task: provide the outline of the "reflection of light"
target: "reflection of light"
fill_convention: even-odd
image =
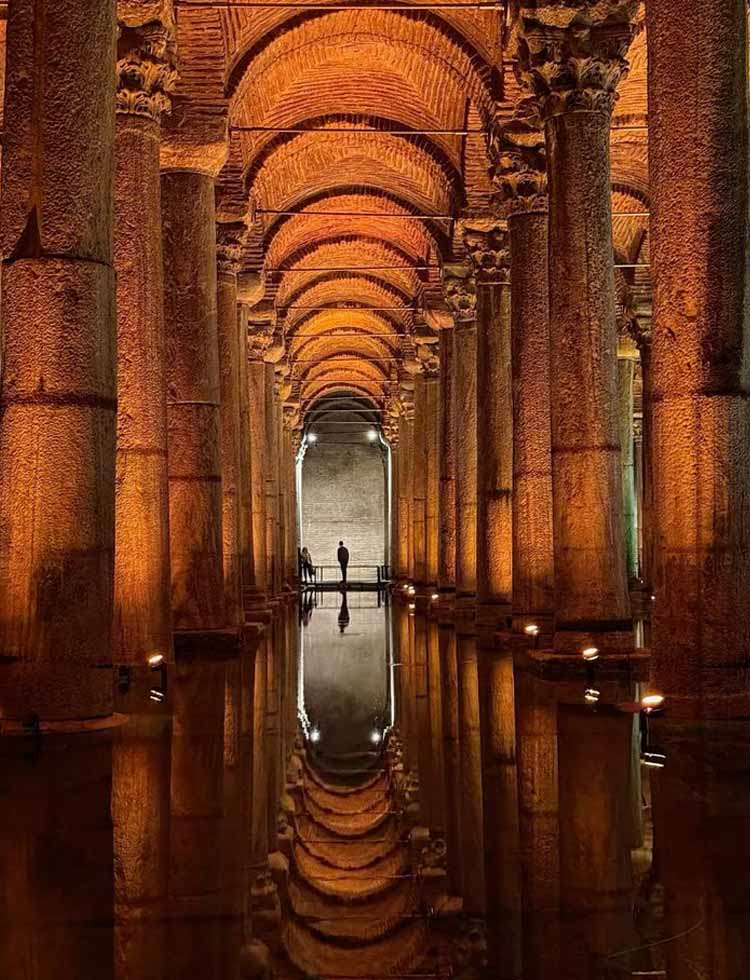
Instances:
[[[538,625],[534,624],[530,624],[525,627],[525,633],[530,636],[535,637],[539,635],[540,629]]]
[[[378,437],[377,431],[371,428],[367,433],[367,437],[370,442],[376,441]]]
[[[416,590],[414,586],[409,586],[408,589],[408,595],[411,596],[415,596],[416,594]]]
[[[373,744],[380,744],[382,737],[381,732],[377,730],[373,730],[370,735],[370,739]]]
[[[663,695],[656,694],[645,695],[641,700],[641,707],[647,712],[653,711],[663,707],[665,699]]]
[[[309,734],[309,738],[311,742],[316,743],[320,740],[320,731],[316,728],[312,728]]]
[[[315,443],[317,440],[317,434],[313,432],[309,432],[307,436],[307,439],[308,443]]]
[[[597,647],[591,646],[583,649],[582,654],[584,660],[588,661],[592,661],[598,659],[599,655],[599,651]]]
[[[414,603],[409,603],[408,608],[410,612],[414,612],[414,611],[416,608],[416,604]]]
[[[150,667],[154,668],[159,667],[162,663],[164,659],[163,654],[159,653],[154,653],[147,658],[147,662]]]
[[[600,691],[592,687],[590,687],[585,690],[584,694],[584,698],[587,703],[593,704],[598,703],[600,696]]]
[[[646,747],[641,754],[641,764],[647,767],[656,768],[664,768],[666,761],[666,754],[663,750],[653,747]]]
[[[149,698],[153,701],[161,703],[165,701],[165,693],[162,689],[158,688],[151,688],[149,692]]]

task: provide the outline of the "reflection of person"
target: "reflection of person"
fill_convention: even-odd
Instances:
[[[300,623],[305,627],[309,625],[312,616],[314,605],[314,596],[315,594],[313,590],[306,590],[303,594],[299,609],[300,611]]]
[[[344,590],[342,594],[342,601],[339,613],[338,620],[340,631],[343,634],[346,628],[350,623],[350,617],[348,607],[347,594]]]
[[[347,583],[347,571],[350,555],[348,550],[344,545],[343,541],[340,541],[337,553],[337,558],[341,568],[342,579],[343,583]]]
[[[301,555],[302,569],[304,581],[314,581],[314,568],[310,552],[306,546],[302,548]]]

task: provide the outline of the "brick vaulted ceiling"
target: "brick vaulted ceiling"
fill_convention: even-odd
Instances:
[[[426,10],[424,2],[303,0],[249,5],[250,0],[179,0],[174,4],[180,77],[173,113],[166,125],[167,144],[198,121],[222,148],[228,130],[228,155],[217,184],[218,220],[248,222],[243,265],[246,272],[260,274],[263,288],[254,291],[249,323],[271,325],[284,336],[285,379],[305,410],[321,396],[343,390],[367,396],[380,408],[415,363],[416,345],[434,340],[432,324],[440,322],[440,264],[463,257],[455,219],[487,212],[491,187],[485,135],[494,121],[511,117],[518,93],[508,41],[515,2],[479,9],[476,2]],[[648,255],[645,33],[641,22],[630,51],[631,70],[621,86],[612,132],[612,175],[615,258],[620,265],[643,266]],[[647,269],[618,269],[618,297],[633,292],[641,303],[649,292]],[[155,9],[167,6],[169,0],[153,0]]]

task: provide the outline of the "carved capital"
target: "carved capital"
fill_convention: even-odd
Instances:
[[[474,321],[476,317],[476,305],[477,301],[475,276],[468,266],[444,265],[442,272],[442,285],[444,299],[453,316],[456,323]]]
[[[464,244],[475,270],[477,282],[484,285],[505,284],[510,283],[510,259],[509,238],[507,228],[495,222],[466,223],[463,233]]]
[[[243,221],[225,222],[217,223],[216,229],[217,235],[217,270],[219,274],[238,275],[241,266],[244,243],[247,235],[247,227]]]
[[[261,361],[265,360],[265,356],[272,345],[274,337],[274,327],[270,324],[253,324],[248,333],[248,359]]]
[[[439,376],[440,366],[440,362],[438,350],[435,345],[422,344],[417,347],[417,358],[420,364],[420,370],[423,377],[428,380],[436,380]]]
[[[518,39],[518,70],[520,79],[535,95],[543,118],[574,111],[593,111],[610,115],[617,98],[617,86],[628,70],[626,55],[632,38],[639,0],[539,0],[535,5],[525,3],[521,10],[521,29]]]
[[[493,163],[489,172],[496,189],[493,202],[505,216],[534,212],[546,212],[548,208],[546,160],[546,149],[542,123],[538,113],[525,111],[531,100],[527,100],[517,108],[516,114],[509,124],[497,130],[493,136],[490,153]]]
[[[176,87],[177,75],[174,64],[174,39],[168,28],[157,21],[136,27],[120,25],[118,43],[116,110],[120,114],[127,114],[147,117],[159,122],[163,114],[169,112],[171,107],[170,95]]]

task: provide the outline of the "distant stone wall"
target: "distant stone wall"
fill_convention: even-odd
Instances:
[[[386,462],[378,447],[325,444],[316,444],[308,448],[303,464],[302,477],[302,525],[301,546],[308,546],[315,564],[335,564],[338,541],[343,539],[351,554],[350,564],[380,565],[385,563],[386,479]]]

